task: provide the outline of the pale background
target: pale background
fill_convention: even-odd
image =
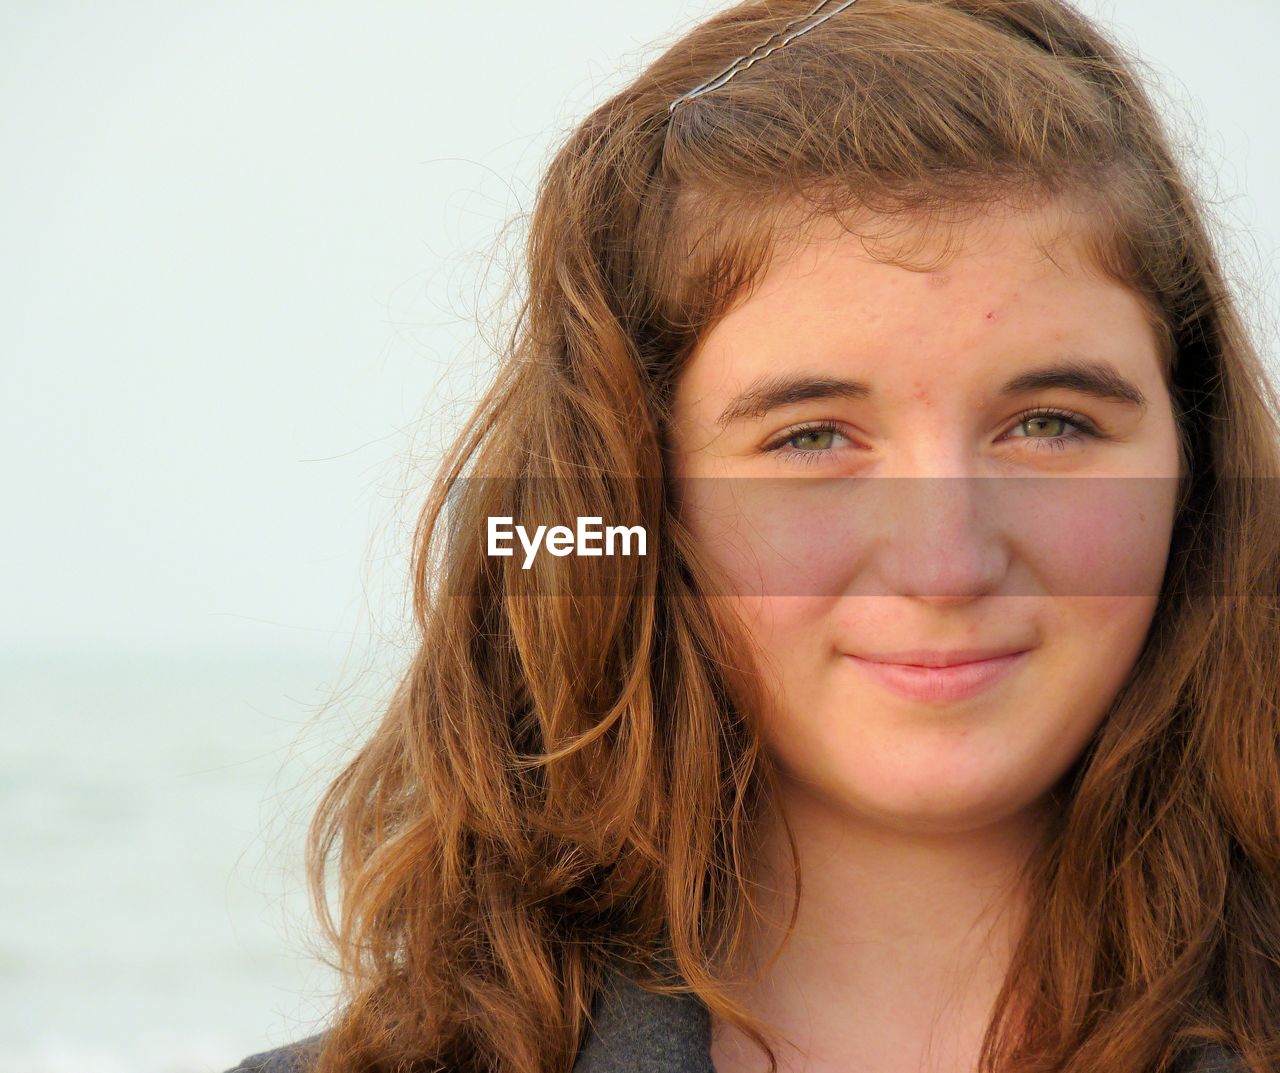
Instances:
[[[220,2],[0,3],[0,443],[5,461],[0,579],[0,1073],[221,1071],[245,1055],[313,1032],[332,980],[306,953],[309,924],[298,868],[306,812],[378,705],[405,654],[407,539],[436,447],[453,434],[490,360],[477,320],[495,309],[541,169],[561,136],[686,25],[724,5],[673,0],[456,3]],[[1083,4],[1147,60],[1213,209],[1219,236],[1268,359],[1274,362],[1280,210],[1275,200],[1280,138],[1270,106],[1280,11],[1272,2],[1115,1]]]

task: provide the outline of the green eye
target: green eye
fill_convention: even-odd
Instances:
[[[789,460],[805,464],[812,464],[820,461],[831,453],[834,448],[820,446],[814,449],[795,448],[790,445],[807,437],[816,437],[823,439],[835,436],[843,437],[843,433],[832,422],[824,421],[791,429],[781,438],[766,448],[767,451],[776,452]]]
[[[1027,439],[1035,442],[1039,449],[1062,450],[1070,443],[1088,438],[1100,438],[1100,432],[1088,419],[1071,411],[1041,408],[1024,412],[1018,416],[1015,428],[1037,421],[1054,423],[1070,426],[1074,431],[1068,434],[1056,436],[1041,436],[1031,435],[1013,438]]]

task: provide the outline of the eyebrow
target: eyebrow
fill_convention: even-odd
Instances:
[[[722,427],[738,421],[759,418],[779,407],[806,401],[844,398],[864,400],[874,396],[874,389],[865,381],[799,372],[765,375],[751,382],[746,389],[731,400],[717,419],[716,424]],[[1143,411],[1149,403],[1142,391],[1112,364],[1098,360],[1064,359],[1020,373],[1007,381],[998,392],[1001,398],[1054,388],[1069,390],[1106,401],[1116,402]]]

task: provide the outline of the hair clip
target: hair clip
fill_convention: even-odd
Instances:
[[[842,0],[824,14],[818,14],[831,0],[824,0],[804,16],[787,24],[745,55],[738,58],[712,78],[673,100],[669,105],[668,114],[672,113],[678,104],[715,89],[724,84],[740,71],[746,69],[756,62],[850,6],[856,0]],[[788,32],[801,23],[808,23],[792,32]],[[782,39],[775,44],[770,44],[781,35]]]

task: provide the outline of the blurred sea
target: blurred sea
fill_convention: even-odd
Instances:
[[[355,722],[376,718],[374,698],[355,698],[349,675],[319,657],[111,654],[73,651],[0,659],[0,1073],[221,1073],[245,1056],[316,1032],[330,1007],[336,978],[311,952],[319,946],[302,880],[302,843],[310,808],[355,741]]]

